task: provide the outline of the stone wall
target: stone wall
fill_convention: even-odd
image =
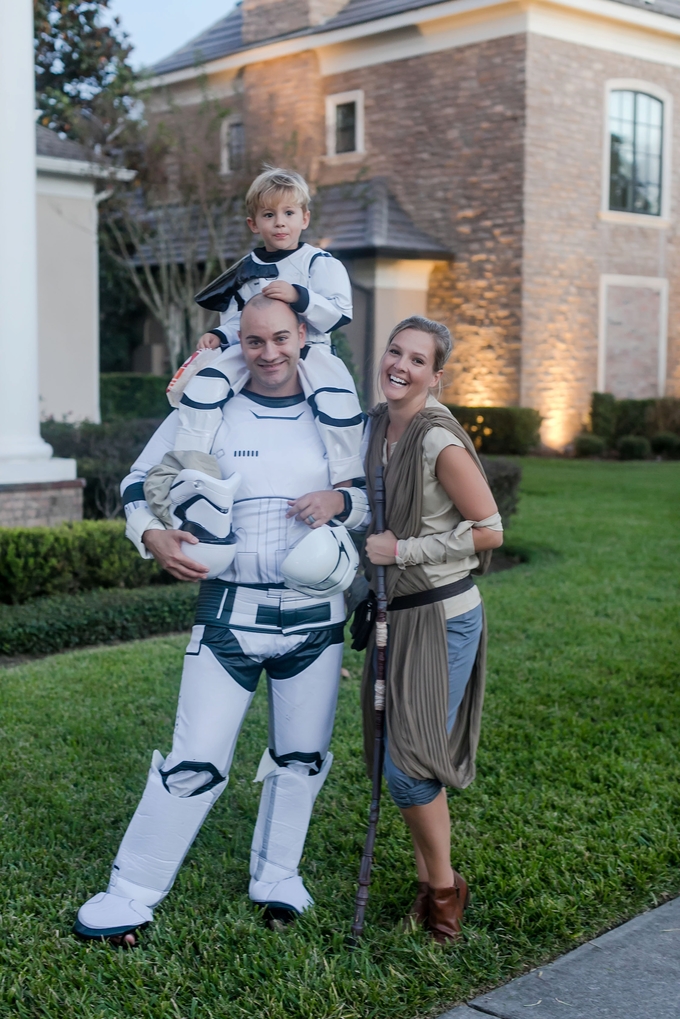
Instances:
[[[513,36],[442,52],[361,69],[323,79],[325,94],[363,88],[365,97],[365,158],[321,159],[318,179],[322,184],[380,175],[386,177],[398,201],[421,229],[448,245],[456,256],[452,266],[435,269],[430,285],[429,314],[450,324],[456,344],[445,397],[466,404],[517,404],[520,396],[520,353],[525,37]]]
[[[606,120],[605,85],[612,78],[633,78],[665,88],[680,103],[680,70],[649,62],[533,35],[528,37],[525,214],[523,282],[522,404],[535,407],[544,415],[543,438],[551,445],[560,446],[571,439],[587,418],[591,393],[597,386],[599,286],[602,273],[669,278],[670,292],[667,394],[680,394],[680,352],[678,345],[680,267],[673,205],[670,228],[634,226],[603,221],[600,217]],[[680,184],[680,138],[675,131],[672,189],[676,195]]]
[[[85,483],[82,479],[71,481],[25,484],[0,485],[0,527],[20,527],[53,526],[69,521],[83,520],[83,490]]]

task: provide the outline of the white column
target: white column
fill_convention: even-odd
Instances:
[[[32,0],[0,0],[0,414],[0,484],[68,480],[75,478],[75,461],[52,458],[52,448],[41,439],[39,428],[36,202],[35,114]]]

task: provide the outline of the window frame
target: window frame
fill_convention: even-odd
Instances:
[[[220,176],[226,176],[239,171],[230,165],[229,133],[233,125],[239,124],[244,126],[244,122],[243,117],[239,114],[234,114],[224,118],[220,125],[219,137],[220,147]],[[244,148],[244,158],[245,156],[245,146]]]
[[[608,299],[608,288],[612,286],[656,290],[660,295],[660,305],[658,347],[657,398],[662,398],[665,394],[667,375],[668,324],[669,312],[669,278],[605,274],[600,277],[599,296],[598,350],[597,377],[597,392],[605,392],[606,354]],[[641,214],[627,214],[636,218]]]
[[[343,160],[354,159],[364,154],[364,90],[353,90],[325,96],[326,120],[326,157],[336,160]],[[352,102],[356,103],[355,149],[348,152],[339,153],[335,152],[336,134],[336,110],[338,106]]]
[[[608,222],[664,229],[670,227],[671,192],[672,180],[672,145],[673,99],[671,94],[661,87],[645,80],[629,78],[607,80],[605,84],[604,107],[604,130],[600,219]],[[645,213],[609,209],[611,160],[610,121],[610,94],[615,91],[627,91],[642,92],[663,103],[662,151],[661,168],[661,205],[659,216]]]

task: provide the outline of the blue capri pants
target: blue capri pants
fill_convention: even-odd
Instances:
[[[447,620],[447,636],[449,683],[449,693],[447,731],[451,732],[471,674],[481,637],[483,617],[482,604],[473,609]],[[416,779],[407,775],[396,766],[390,756],[387,738],[385,733],[385,749],[384,774],[391,795],[396,805],[401,808],[427,804],[434,800],[444,786],[434,779]]]

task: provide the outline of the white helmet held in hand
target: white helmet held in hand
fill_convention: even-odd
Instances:
[[[197,470],[183,469],[177,476],[170,489],[172,520],[175,528],[189,533],[200,539],[198,544],[182,543],[182,553],[210,568],[207,579],[218,577],[232,562],[236,553],[236,537],[232,529],[232,510],[235,493],[241,483],[241,475],[235,472],[227,479],[218,479]]]
[[[341,525],[334,526],[324,525],[310,531],[289,553],[283,562],[281,570],[287,587],[312,597],[329,597],[345,590],[350,586],[356,574],[359,563],[359,554],[346,528]]]

